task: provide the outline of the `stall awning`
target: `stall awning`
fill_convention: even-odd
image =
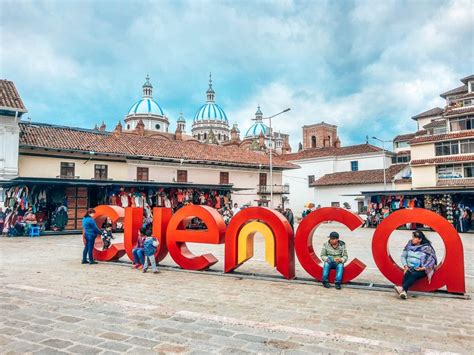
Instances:
[[[250,190],[253,188],[237,188],[233,187],[233,184],[195,184],[190,182],[186,183],[175,183],[152,181],[128,181],[106,180],[69,179],[57,178],[40,178],[20,177],[10,180],[0,181],[0,186],[7,187],[18,185],[52,185],[75,186],[106,187],[139,187],[162,188],[179,188],[183,189],[187,188],[206,189],[218,191],[233,191]]]
[[[369,191],[362,191],[360,195],[355,196],[379,196],[377,195],[384,196],[403,195],[403,196],[407,195],[411,196],[418,195],[446,194],[474,194],[474,188],[439,188],[434,189],[429,189],[407,190],[391,190]]]

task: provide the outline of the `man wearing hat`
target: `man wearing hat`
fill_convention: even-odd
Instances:
[[[328,281],[329,273],[331,269],[336,269],[336,274],[335,285],[336,289],[341,290],[341,283],[343,275],[344,268],[344,264],[348,258],[347,250],[344,242],[339,239],[339,234],[334,231],[330,233],[328,241],[324,243],[321,253],[321,258],[324,262],[323,273],[323,287],[329,288],[330,286]]]

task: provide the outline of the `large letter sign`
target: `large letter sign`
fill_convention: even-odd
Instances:
[[[344,209],[331,207],[332,208],[321,208],[312,212],[303,219],[298,228],[295,240],[295,246],[296,254],[303,268],[312,276],[321,282],[323,269],[320,264],[322,263],[314,251],[312,238],[315,230],[322,222],[331,221],[335,221],[345,225],[352,231],[363,224],[363,220],[357,215]],[[343,282],[347,282],[355,278],[365,269],[366,265],[356,258],[344,267]],[[333,282],[335,277],[335,271],[331,270],[329,278],[329,282]]]
[[[113,224],[124,220],[124,210],[122,207],[114,206],[101,205],[95,208],[95,214],[94,219],[97,225],[101,226],[105,219],[108,217],[112,220]],[[125,251],[123,243],[116,243],[111,245],[108,249],[104,250],[98,249],[94,246],[93,255],[94,259],[100,261],[115,261],[119,259],[125,255]],[[100,242],[96,243],[98,247],[102,246],[102,242],[100,240],[100,236],[97,236]],[[84,242],[84,236],[83,239]]]
[[[227,230],[225,240],[225,272],[231,272],[253,256],[253,240],[255,233],[259,232],[265,237],[266,261],[277,269],[286,279],[293,279],[295,275],[293,233],[290,225],[285,217],[281,214],[268,208],[258,207],[249,207],[239,212],[232,218]]]
[[[372,242],[372,251],[375,262],[383,275],[394,284],[401,285],[403,278],[403,269],[397,265],[391,256],[388,250],[388,241],[392,232],[401,225],[408,223],[420,223],[429,226],[441,236],[445,246],[445,257],[442,263],[438,265],[430,284],[427,278],[423,278],[416,283],[412,289],[422,291],[434,291],[446,285],[449,292],[458,293],[465,293],[463,249],[462,243],[459,234],[447,220],[435,213],[425,209],[416,208],[396,211],[383,220],[376,230]]]
[[[313,247],[313,233],[321,223],[329,221],[339,222],[353,232],[363,224],[363,220],[357,215],[345,209],[329,207],[313,211],[302,220],[294,238],[292,229],[286,218],[280,213],[272,209],[261,207],[249,207],[238,212],[231,220],[227,228],[222,217],[216,209],[200,205],[190,205],[180,208],[174,215],[170,208],[153,208],[153,216],[152,235],[160,240],[160,244],[155,254],[156,262],[162,261],[168,253],[181,268],[191,270],[205,270],[219,261],[211,253],[197,256],[191,253],[186,243],[225,244],[224,272],[231,272],[254,256],[254,238],[257,233],[263,236],[265,244],[265,261],[287,279],[295,279],[295,253],[305,271],[317,280],[322,281],[322,263]],[[450,293],[465,293],[464,257],[462,242],[458,233],[447,220],[433,212],[425,209],[415,208],[400,210],[389,215],[376,229],[372,239],[372,253],[376,264],[380,271],[388,280],[397,285],[401,285],[403,278],[403,271],[392,258],[388,250],[388,243],[391,233],[401,225],[408,223],[420,223],[429,226],[442,237],[446,250],[444,260],[437,266],[430,283],[427,277],[416,282],[412,289],[422,291],[434,291],[445,286]],[[114,223],[124,221],[124,243],[114,243],[106,250],[100,250],[102,243],[98,242],[94,254],[95,259],[101,261],[115,261],[126,254],[133,261],[132,249],[136,246],[138,233],[143,223],[143,209],[101,205],[96,208],[95,222],[100,226],[106,217],[110,217]],[[342,282],[349,282],[362,273],[366,265],[356,258],[346,264]],[[206,229],[188,229],[190,223],[193,218],[198,218],[205,224]],[[335,271],[331,270],[329,277],[330,282],[334,281]]]
[[[197,256],[193,255],[187,247],[186,242],[217,244],[223,244],[225,236],[225,223],[221,215],[214,209],[208,206],[192,205],[188,205],[178,210],[171,218],[167,230],[167,244],[170,255],[178,265],[185,269],[192,270],[203,270],[208,268],[218,261],[212,254],[208,254]],[[195,217],[199,218],[207,226],[207,230],[194,230],[186,229],[187,221]]]

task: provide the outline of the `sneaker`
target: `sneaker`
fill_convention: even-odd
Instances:
[[[341,284],[339,283],[335,283],[335,287],[337,290],[341,290]]]
[[[400,298],[403,299],[407,299],[407,293],[406,291],[402,291],[400,294]]]
[[[142,272],[145,273],[146,273],[148,268],[143,268]]]
[[[401,296],[399,295],[403,292],[403,288],[400,286],[394,286],[394,288],[398,295]]]
[[[326,288],[330,288],[330,286],[329,282],[325,281],[323,281],[323,286]]]
[[[143,265],[138,265],[137,269],[139,270],[143,269]]]

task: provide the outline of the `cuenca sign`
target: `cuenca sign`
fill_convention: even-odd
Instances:
[[[323,222],[335,221],[345,225],[352,231],[360,227],[364,222],[358,215],[341,208],[321,208],[312,212],[302,220],[295,234],[285,217],[277,211],[261,207],[246,208],[235,215],[227,227],[218,211],[208,206],[191,205],[180,208],[174,215],[170,208],[153,208],[152,233],[161,241],[155,256],[157,262],[163,260],[168,253],[181,268],[191,270],[206,270],[219,260],[212,254],[194,255],[188,248],[186,243],[225,244],[224,272],[231,272],[248,260],[253,256],[253,241],[256,233],[263,235],[265,243],[265,261],[287,279],[295,279],[295,254],[305,271],[318,281],[322,280],[322,263],[314,251],[312,240],[315,229]],[[458,233],[448,221],[435,213],[425,209],[415,208],[400,210],[389,215],[376,229],[372,239],[372,253],[378,269],[388,280],[397,285],[402,283],[403,271],[393,259],[388,250],[389,237],[396,228],[407,223],[418,223],[429,226],[441,236],[445,246],[445,258],[438,266],[430,282],[425,278],[416,283],[413,289],[420,291],[434,291],[444,286],[452,293],[465,293],[464,257],[462,241]],[[100,226],[107,216],[114,222],[122,221],[124,228],[124,243],[113,244],[108,250],[94,249],[94,259],[101,261],[116,261],[126,254],[133,261],[132,251],[137,242],[138,232],[142,225],[143,209],[102,205],[95,208],[96,212],[95,219]],[[345,266],[343,282],[350,282],[362,273],[366,266],[360,259],[354,259]],[[207,226],[205,230],[185,229],[192,218],[199,218]],[[333,269],[330,275],[330,282],[334,281],[335,274]]]

